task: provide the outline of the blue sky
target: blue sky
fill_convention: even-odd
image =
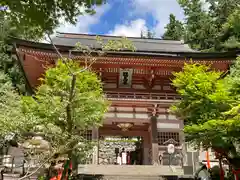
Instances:
[[[156,36],[159,37],[163,34],[164,28],[169,21],[169,14],[172,13],[180,20],[184,20],[184,14],[182,10],[176,0],[107,0],[107,3],[103,5],[96,8],[96,14],[92,16],[86,14],[78,17],[78,21],[76,25],[71,25],[67,23],[64,23],[56,30],[60,32],[77,33],[81,33],[100,34],[122,36],[135,37],[139,37],[142,31],[146,31],[147,28],[155,32]]]

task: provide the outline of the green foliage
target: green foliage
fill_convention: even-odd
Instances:
[[[39,35],[47,31],[52,32],[54,28],[56,28],[59,24],[60,19],[66,20],[68,22],[75,24],[77,20],[77,16],[85,13],[94,14],[93,6],[100,5],[106,1],[102,0],[63,0],[59,1],[51,0],[36,0],[32,1],[14,0],[1,0],[0,5],[9,8],[5,13],[20,27],[33,27],[39,30]]]
[[[203,5],[201,0],[179,0],[178,2],[184,10],[186,18],[185,29],[185,42],[189,44],[193,49],[202,50],[211,49],[215,44],[215,35],[216,33],[215,26],[212,21],[212,20],[208,15],[203,9]]]
[[[79,134],[82,130],[85,130],[101,124],[103,115],[107,110],[107,103],[104,98],[102,89],[101,82],[94,73],[87,71],[79,72],[83,69],[77,64],[70,60],[67,61],[67,66],[59,59],[57,66],[47,70],[45,77],[42,81],[42,85],[37,89],[36,94],[32,97],[23,97],[23,109],[26,115],[31,115],[38,119],[39,130],[45,133],[54,149],[64,146],[66,149],[70,149],[76,146],[82,140]],[[69,72],[68,66],[76,76],[76,81],[72,96],[72,76]],[[73,98],[69,99],[70,95],[71,96]]]
[[[239,89],[240,85],[240,78],[239,74],[240,64],[240,59],[239,57],[235,64],[231,69],[230,75],[223,79],[221,77],[221,73],[210,69],[208,66],[196,64],[186,64],[184,67],[183,72],[174,73],[175,78],[173,81],[173,85],[177,88],[177,92],[181,95],[182,99],[177,103],[171,107],[171,110],[178,116],[185,121],[186,127],[185,125],[184,131],[186,134],[186,140],[194,144],[198,147],[201,146],[205,148],[211,148],[221,153],[222,157],[226,158],[230,164],[231,164],[235,167],[240,167],[240,140],[239,136],[240,128],[240,115],[239,117],[240,108],[239,104],[240,100],[240,93]]]
[[[142,38],[154,39],[153,38],[155,37],[155,33],[151,31],[150,31],[148,28],[146,33],[145,34],[142,30],[140,36]]]
[[[226,79],[226,80],[231,86],[230,85],[230,90],[231,94],[235,101],[236,99],[237,103],[240,99],[240,58],[239,56],[232,67],[231,67],[229,76]]]
[[[239,13],[240,15],[239,6],[239,0],[207,0],[208,11],[201,0],[178,0],[179,3],[184,10],[186,18],[185,25],[185,42],[187,43],[194,49],[205,51],[219,51],[230,50],[234,49],[239,48],[239,44],[240,40],[239,35]]]
[[[223,25],[222,32],[221,30],[222,39],[224,42],[223,46],[228,49],[239,49],[240,47],[240,7],[239,7],[235,9],[232,14],[229,15],[226,21]]]
[[[169,20],[170,20],[169,24],[165,27],[166,30],[163,36],[162,35],[162,39],[169,40],[181,40],[183,38],[184,28],[182,23],[178,20],[176,20],[176,17],[172,14],[170,14]]]
[[[0,97],[1,95],[0,102],[0,132],[1,138],[10,132],[13,132],[19,134],[20,133],[26,132],[26,129],[28,129],[28,125],[32,123],[31,121],[32,120],[25,117],[24,116],[21,109],[21,98],[19,94],[15,91],[12,85],[11,80],[8,76],[1,72],[0,73]],[[29,123],[27,123],[28,121],[29,119]]]
[[[97,55],[101,55],[110,50],[113,51],[125,49],[136,50],[131,42],[124,38],[119,41],[112,41],[104,42],[99,38],[96,40],[102,45],[102,50],[97,53],[88,46],[84,46],[79,43],[77,45],[76,50],[82,52],[85,57],[85,67],[80,67],[78,62],[73,62],[70,58],[59,59],[56,67],[47,70],[43,79],[41,79],[42,85],[37,88],[34,96],[21,96],[15,92],[9,78],[3,74],[0,78],[1,87],[0,88],[1,97],[0,104],[0,125],[0,136],[2,137],[10,132],[16,134],[19,142],[23,145],[27,142],[34,146],[39,145],[40,140],[29,139],[25,136],[26,132],[32,134],[44,134],[44,139],[46,139],[50,146],[49,151],[45,149],[45,153],[40,155],[36,153],[43,150],[37,151],[31,149],[27,150],[30,159],[32,154],[38,157],[40,162],[49,162],[48,158],[56,160],[55,155],[58,156],[66,155],[69,159],[72,159],[76,169],[76,163],[83,163],[87,160],[95,142],[90,142],[84,138],[84,131],[101,125],[103,116],[107,110],[108,104],[103,93],[101,81],[96,74],[90,71],[92,64],[98,59]]]
[[[173,84],[176,88],[177,92],[181,95],[182,99],[179,103],[172,107],[172,110],[180,117],[185,120],[186,124],[194,124],[203,123],[211,119],[219,117],[222,113],[230,107],[225,103],[227,103],[229,94],[226,90],[226,87],[224,81],[220,79],[222,73],[214,71],[209,71],[209,67],[204,65],[196,64],[185,64],[183,71],[181,72],[174,73],[175,79],[173,80]]]
[[[97,37],[97,41],[100,45],[101,44],[103,52],[104,51],[121,51],[123,50],[136,51],[136,47],[125,37],[120,40],[110,40],[106,43],[103,43],[102,39],[99,37]]]
[[[23,77],[23,74],[20,69],[16,59],[12,57],[11,58],[11,54],[12,46],[9,45],[9,37],[11,36],[30,40],[28,39],[36,40],[40,38],[41,37],[37,36],[37,32],[33,28],[29,27],[25,30],[24,27],[19,28],[21,27],[16,26],[16,25],[9,16],[5,16],[1,11],[0,14],[0,71],[1,71],[7,74],[11,79],[13,86],[16,87],[19,93],[25,93],[25,81]]]

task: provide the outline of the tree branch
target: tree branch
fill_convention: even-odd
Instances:
[[[35,174],[36,173],[49,161],[53,156],[50,157],[45,161],[36,169],[31,173],[30,174],[26,174],[26,175],[18,179],[19,180],[24,180],[24,179],[29,177]]]
[[[72,131],[73,124],[72,119],[72,109],[71,104],[74,96],[74,92],[76,81],[76,76],[75,73],[72,77],[71,87],[70,91],[69,100],[68,104],[66,108],[67,120],[68,132],[71,133]]]
[[[65,58],[63,56],[59,51],[53,42],[52,39],[49,34],[47,34],[50,41],[53,47],[58,55],[64,63],[68,69],[68,71],[72,74],[70,75],[74,75],[74,74],[71,69],[68,65]]]

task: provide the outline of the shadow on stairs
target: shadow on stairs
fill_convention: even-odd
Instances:
[[[78,175],[75,180],[193,180],[193,178],[187,177],[168,176],[162,177],[164,176],[146,176],[128,175],[97,175],[81,174],[82,175]]]
[[[174,166],[176,167],[164,166],[140,165],[123,165],[119,166],[115,165],[79,165],[78,168],[78,172],[79,176],[78,176],[77,180],[190,180],[192,176],[185,176],[182,167]]]

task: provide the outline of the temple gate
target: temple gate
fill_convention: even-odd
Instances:
[[[176,149],[174,165],[180,165],[185,163],[184,158],[186,154],[185,150],[183,128],[185,123],[169,112],[169,107],[175,102],[179,100],[179,98],[171,84],[172,73],[181,70],[185,62],[203,63],[211,65],[212,68],[222,71],[226,73],[232,61],[236,56],[235,52],[221,53],[207,53],[195,52],[179,41],[171,41],[156,39],[129,38],[137,48],[136,52],[123,51],[117,52],[110,52],[105,56],[99,58],[92,66],[92,70],[98,73],[103,83],[103,87],[107,98],[111,103],[108,113],[106,113],[102,128],[93,128],[92,133],[92,139],[98,142],[103,138],[108,136],[123,137],[141,137],[142,141],[142,164],[147,165],[154,164],[169,165],[169,154],[166,153],[168,141],[173,141]],[[25,74],[29,92],[40,83],[39,79],[45,71],[44,66],[54,66],[55,61],[58,57],[51,44],[38,43],[16,39],[11,39],[16,46],[15,53]],[[90,35],[76,34],[60,33],[53,41],[61,53],[67,57],[71,49],[75,46],[76,42],[80,42],[85,45],[93,46],[95,49],[100,48],[96,45],[95,36]],[[92,160],[92,164],[99,164],[99,143],[94,149]],[[73,59],[83,63],[81,53],[72,54]],[[102,36],[103,40],[118,39],[121,37]]]

